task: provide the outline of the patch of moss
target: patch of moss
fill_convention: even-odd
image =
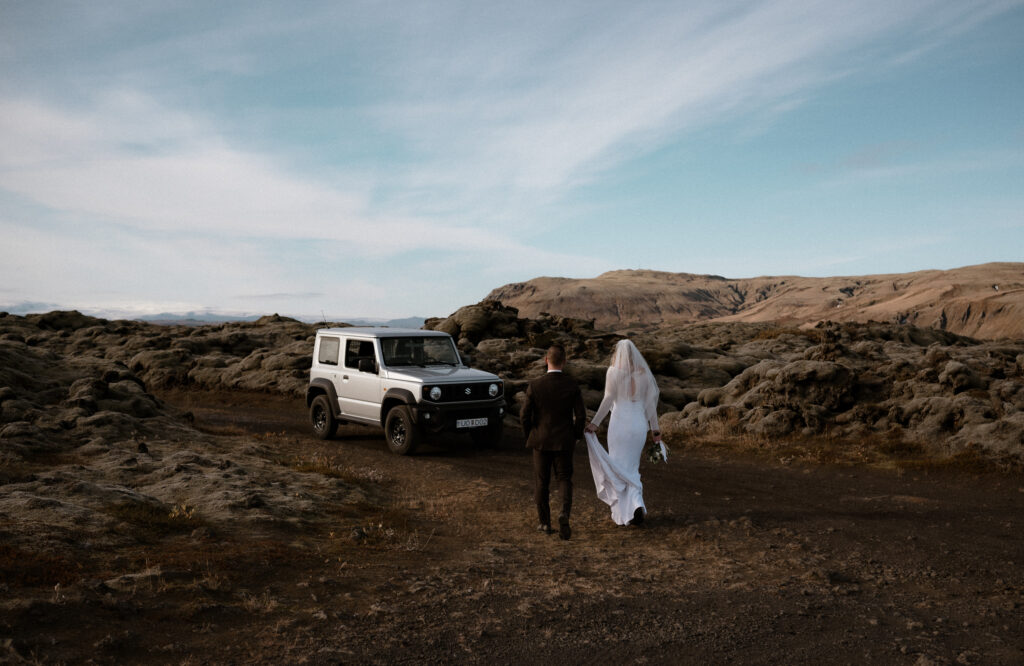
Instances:
[[[764,329],[759,331],[753,336],[752,340],[764,340],[775,339],[783,335],[789,335],[803,337],[813,342],[818,343],[823,342],[823,336],[820,331],[812,329],[803,329],[792,327],[774,327]]]

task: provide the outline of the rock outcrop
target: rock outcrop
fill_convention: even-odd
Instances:
[[[1024,454],[1024,377],[1019,359],[1024,343],[983,343],[937,331],[892,325],[827,324],[809,331],[762,330],[751,339],[722,350],[728,357],[758,359],[726,383],[701,391],[695,400],[667,419],[682,431],[725,425],[733,431],[772,438],[827,433],[835,437],[853,439],[876,434],[915,442],[936,453],[950,453],[978,446],[1000,454]]]
[[[812,329],[779,327],[773,324],[732,322],[669,327],[632,336],[655,373],[660,387],[663,426],[681,439],[710,430],[772,439],[817,436],[853,442],[873,437],[913,444],[935,456],[977,448],[998,456],[1024,456],[1024,341],[982,342],[945,331],[903,324],[825,322]],[[605,371],[614,342],[623,336],[597,331],[589,321],[545,315],[538,319],[519,318],[515,309],[489,300],[460,310],[447,319],[429,320],[426,326],[453,333],[479,366],[504,376],[512,408],[519,406],[527,380],[542,373],[545,347],[556,340],[569,350],[568,370],[581,381],[587,406],[594,410],[602,398]]]
[[[42,350],[77,359],[94,358],[121,363],[149,388],[190,385],[210,389],[241,389],[303,395],[307,384],[311,350],[317,326],[272,314],[257,321],[201,326],[165,326],[134,321],[111,321],[86,316],[74,311],[19,317],[8,315],[0,318],[0,341],[23,343],[30,349]]]

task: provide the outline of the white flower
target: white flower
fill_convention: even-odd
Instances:
[[[647,460],[652,463],[667,462],[667,448],[663,442],[651,442],[647,447],[645,452]]]

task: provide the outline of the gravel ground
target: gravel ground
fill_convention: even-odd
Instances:
[[[904,471],[780,461],[675,443],[669,465],[642,467],[650,518],[642,528],[615,526],[594,493],[584,447],[578,448],[572,540],[536,533],[530,495],[530,459],[514,427],[497,450],[477,451],[466,441],[447,441],[406,459],[389,454],[378,431],[346,425],[330,443],[310,436],[301,399],[249,393],[173,391],[159,396],[175,408],[192,412],[195,424],[226,455],[242,450],[276,472],[274,493],[326,497],[331,483],[347,492],[292,521],[204,519],[202,505],[183,520],[188,529],[144,530],[120,541],[107,540],[72,560],[31,548],[32,562],[8,548],[0,588],[0,662],[15,663],[586,663],[771,663],[1018,664],[1024,662],[1023,479],[1018,475],[940,470]],[[0,515],[0,535],[24,528],[12,515]],[[69,543],[84,538],[68,526]]]

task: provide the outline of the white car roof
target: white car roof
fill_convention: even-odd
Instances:
[[[378,338],[415,336],[426,337],[451,337],[446,333],[439,331],[405,328],[371,327],[335,327],[317,330],[317,335],[337,335]]]

